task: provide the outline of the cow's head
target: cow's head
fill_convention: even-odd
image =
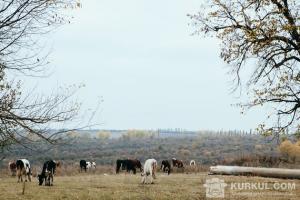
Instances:
[[[61,167],[61,162],[59,161],[55,161],[56,165],[56,167]]]
[[[44,176],[41,174],[39,174],[38,177],[39,185],[42,185],[44,180]]]
[[[142,171],[142,165],[140,161],[138,159],[136,164],[137,168],[141,169],[139,170]]]

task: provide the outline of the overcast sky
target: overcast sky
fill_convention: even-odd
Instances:
[[[71,24],[60,28],[48,39],[48,47],[52,49],[50,59],[53,70],[52,77],[45,79],[36,79],[27,83],[26,88],[38,84],[39,90],[50,91],[58,86],[83,83],[87,86],[78,92],[79,100],[83,102],[85,108],[96,108],[99,97],[103,97],[104,101],[94,121],[103,125],[98,128],[126,129],[131,128],[151,129],[158,128],[181,128],[193,130],[206,129],[246,129],[254,128],[264,119],[262,114],[258,112],[250,112],[245,116],[240,115],[240,110],[230,105],[239,102],[238,94],[230,94],[232,76],[227,75],[228,67],[219,57],[219,49],[218,40],[191,35],[194,29],[188,25],[190,21],[186,14],[197,12],[202,1],[198,0],[129,0],[125,1],[109,0],[83,0],[81,9],[71,12],[74,17]]]

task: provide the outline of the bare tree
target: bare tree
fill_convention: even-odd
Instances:
[[[17,143],[25,145],[32,141],[32,136],[51,142],[55,142],[58,134],[67,131],[62,125],[77,117],[80,105],[72,101],[72,97],[77,88],[71,88],[54,93],[47,96],[35,94],[34,91],[28,94],[22,93],[21,83],[14,80],[8,80],[7,74],[13,71],[25,74],[36,75],[46,69],[45,64],[47,64],[46,55],[42,55],[42,49],[39,44],[39,35],[47,33],[62,24],[67,23],[69,19],[63,14],[66,9],[80,7],[80,3],[75,0],[3,0],[0,4],[0,121],[0,148],[4,148]],[[58,124],[60,124],[61,129],[52,130]]]
[[[220,57],[231,66],[231,71],[235,78],[236,84],[236,88],[241,88],[241,71],[248,67],[247,71],[251,71],[252,75],[247,81],[247,88],[251,101],[240,105],[244,108],[249,108],[260,105],[271,105],[275,109],[266,117],[272,119],[277,118],[276,124],[269,126],[263,124],[259,126],[259,130],[268,134],[278,134],[286,131],[289,126],[292,130],[299,129],[300,87],[300,35],[299,20],[300,2],[295,0],[208,0],[208,4],[204,5],[199,13],[190,16],[196,29],[195,33],[215,36],[222,41]]]

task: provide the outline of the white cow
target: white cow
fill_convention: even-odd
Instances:
[[[144,165],[144,170],[142,174],[140,175],[142,175],[142,179],[141,183],[144,184],[146,183],[146,180],[149,175],[150,177],[150,181],[151,185],[153,182],[153,178],[156,179],[155,172],[156,174],[157,162],[155,159],[149,159],[147,160],[146,161]]]
[[[196,164],[195,160],[191,160],[190,162],[190,166],[196,166]]]

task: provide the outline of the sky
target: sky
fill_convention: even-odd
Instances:
[[[219,57],[220,48],[219,41],[213,38],[191,35],[195,27],[189,26],[190,20],[187,16],[188,13],[197,13],[203,1],[199,0],[154,0],[150,1],[140,0],[119,1],[115,0],[82,0],[82,8],[74,10],[70,13],[74,18],[71,23],[59,28],[47,38],[47,47],[52,50],[49,58],[52,75],[47,78],[30,80],[25,83],[28,88],[38,85],[38,91],[50,91],[59,86],[65,87],[72,84],[85,84],[85,88],[78,90],[77,97],[83,104],[83,109],[95,109],[100,98],[104,100],[93,120],[102,125],[97,128],[106,129],[134,129],[180,128],[191,130],[252,129],[265,119],[262,111],[251,111],[244,115],[240,115],[240,109],[231,105],[242,101],[237,94],[231,94],[231,81],[233,77],[228,74],[229,68]]]

